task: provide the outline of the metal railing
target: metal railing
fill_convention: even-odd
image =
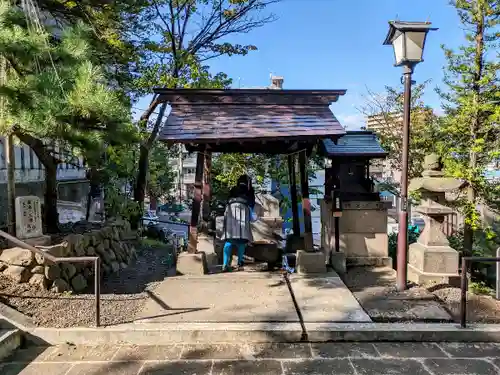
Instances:
[[[467,273],[468,267],[471,262],[482,262],[497,263],[497,283],[498,285],[498,280],[500,269],[498,265],[500,262],[500,247],[497,251],[497,257],[472,257],[474,256],[463,257],[461,262],[462,266],[461,277],[461,290],[460,313],[460,324],[462,328],[466,328],[467,306],[467,289],[468,284]],[[497,288],[497,297],[499,292]]]
[[[100,270],[101,266],[99,257],[95,256],[75,257],[56,257],[46,252],[41,249],[28,244],[9,234],[1,230],[0,231],[0,236],[20,247],[30,251],[41,256],[50,263],[56,264],[61,263],[94,263],[95,281],[95,319],[96,327],[100,327],[100,305],[101,289]]]

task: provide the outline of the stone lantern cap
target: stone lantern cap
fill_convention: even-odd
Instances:
[[[424,162],[424,170],[422,173],[422,177],[412,179],[409,186],[409,191],[414,191],[421,190],[439,193],[451,192],[460,188],[466,183],[456,178],[448,177],[444,177],[444,173],[442,170],[442,162],[436,154],[432,154],[425,157]]]

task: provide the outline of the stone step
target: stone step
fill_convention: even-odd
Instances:
[[[22,332],[18,329],[0,329],[0,361],[8,357],[14,353],[21,345],[22,341]]]
[[[199,323],[195,322],[175,323],[158,323],[138,322],[134,323],[98,328],[36,328],[31,330],[28,342],[39,346],[71,344],[76,345],[161,345],[207,343],[268,343],[301,342],[302,332],[299,322],[277,323]],[[309,342],[373,342],[377,341],[390,342],[416,341],[427,342],[500,342],[500,326],[495,324],[472,324],[464,329],[453,323],[305,323]]]

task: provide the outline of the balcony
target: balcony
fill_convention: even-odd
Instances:
[[[187,173],[182,176],[182,182],[185,184],[194,184],[195,180],[195,174],[193,173]]]

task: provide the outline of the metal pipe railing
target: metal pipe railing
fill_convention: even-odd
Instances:
[[[462,257],[461,282],[461,290],[460,313],[460,324],[462,328],[466,328],[466,324],[467,306],[466,307],[467,299],[467,276],[468,264],[473,261],[480,262],[489,262],[500,263],[500,257],[476,257],[470,256],[468,257]],[[498,256],[498,250],[497,253]]]
[[[100,258],[96,256],[74,257],[56,257],[46,252],[41,249],[28,244],[11,235],[4,231],[0,230],[0,236],[1,236],[18,246],[44,257],[44,258],[55,264],[60,263],[87,263],[94,262],[95,280],[95,308],[96,306],[95,315],[96,327],[100,327],[100,298],[101,294],[100,265]]]

